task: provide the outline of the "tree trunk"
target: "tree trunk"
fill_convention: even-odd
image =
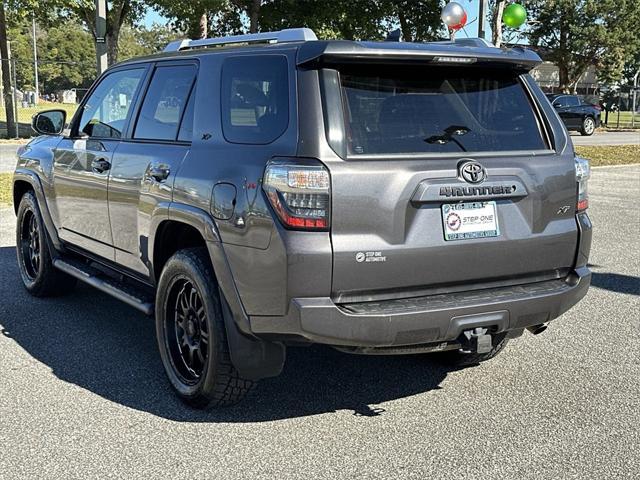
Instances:
[[[252,0],[250,7],[249,15],[250,19],[250,33],[257,33],[259,25],[259,18],[261,6],[261,0]]]
[[[571,93],[570,90],[569,69],[565,61],[560,61],[562,62],[558,62],[559,76],[559,87],[563,93],[567,93],[565,94]]]
[[[9,138],[17,137],[17,127],[16,120],[14,116],[14,99],[11,82],[11,77],[8,53],[8,44],[4,2],[0,1],[0,61],[1,65],[4,100],[6,114],[7,134]]]
[[[207,38],[208,34],[208,20],[207,13],[202,13],[202,14],[199,21],[200,38],[203,39]]]
[[[114,5],[113,17],[109,18],[109,9],[107,12],[107,31],[106,36],[108,65],[110,66],[118,62],[119,42],[119,35],[123,24],[130,12],[131,5],[129,0],[124,0],[118,5]]]
[[[191,21],[188,28],[187,34],[190,39],[194,39],[198,40],[207,38],[208,34],[208,17],[206,12],[198,13]]]
[[[492,33],[492,42],[495,46],[499,48],[502,43],[502,19],[505,6],[506,0],[497,0],[494,9],[492,13],[491,23]]]
[[[107,32],[106,36],[107,50],[107,61],[109,67],[117,63],[119,46],[118,45],[120,29],[119,27],[117,28],[113,28]]]
[[[398,17],[403,38],[403,41],[407,42],[411,42],[413,41],[411,29],[407,21],[406,16],[402,10],[398,10]]]

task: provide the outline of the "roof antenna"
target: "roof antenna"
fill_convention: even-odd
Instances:
[[[387,36],[386,35],[385,41],[390,42],[401,42],[403,41],[401,29],[395,29],[397,30],[390,31]]]

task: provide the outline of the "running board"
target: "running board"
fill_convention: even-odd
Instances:
[[[147,315],[152,315],[154,311],[154,305],[153,300],[150,295],[141,290],[112,278],[105,274],[99,270],[92,267],[81,262],[65,259],[55,259],[53,262],[54,267],[88,284],[141,311]]]

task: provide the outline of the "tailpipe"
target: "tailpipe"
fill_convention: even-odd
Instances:
[[[526,327],[528,331],[534,335],[537,335],[543,332],[547,329],[548,325],[548,323],[542,323],[544,324],[540,324]]]

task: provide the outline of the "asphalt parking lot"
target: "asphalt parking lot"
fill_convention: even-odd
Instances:
[[[324,348],[291,349],[283,376],[262,382],[240,406],[208,412],[189,410],[171,394],[157,354],[152,320],[88,287],[80,286],[74,296],[51,300],[29,298],[20,284],[15,259],[12,209],[0,209],[0,478],[287,478],[496,478],[603,479],[638,478],[640,464],[640,212],[635,206],[640,190],[640,165],[594,169],[591,185],[591,215],[595,230],[592,254],[593,286],[584,300],[539,336],[526,335],[510,344],[505,352],[489,363],[459,371],[446,370],[428,357],[357,357]]]

